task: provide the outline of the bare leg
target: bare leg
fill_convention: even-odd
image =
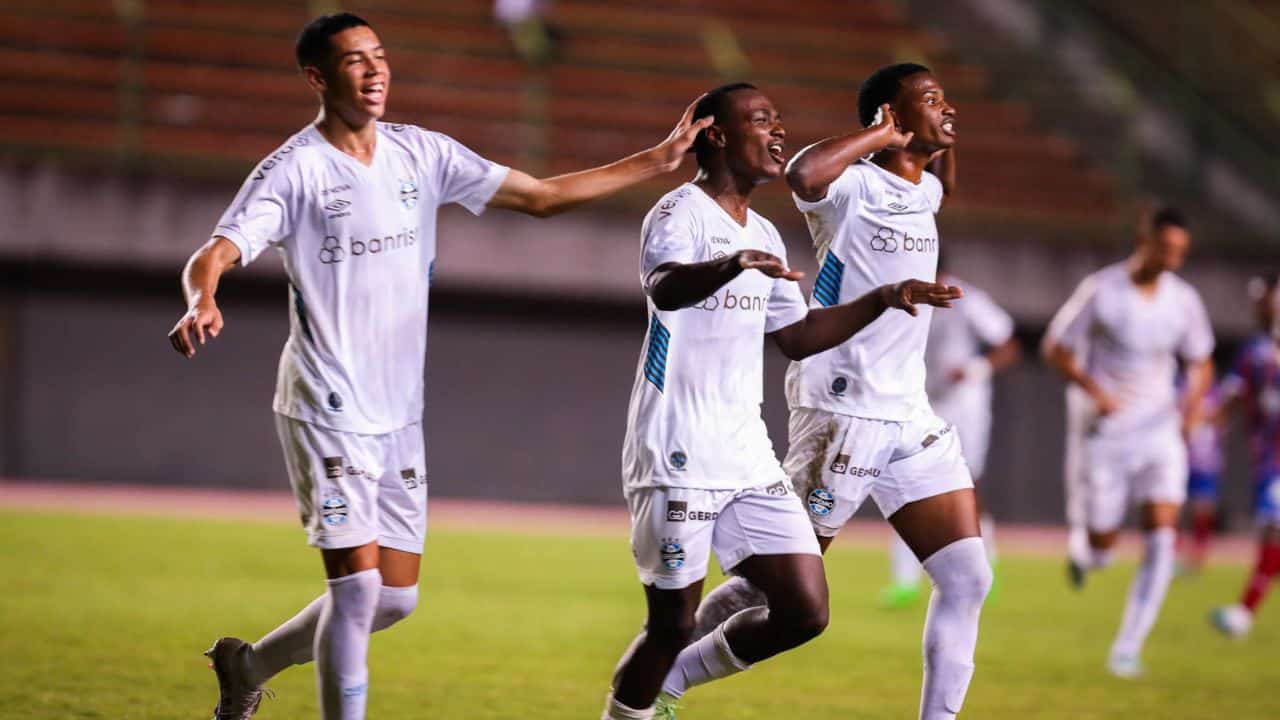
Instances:
[[[661,689],[663,681],[681,651],[688,643],[693,631],[695,612],[702,593],[703,581],[699,580],[687,587],[676,590],[665,590],[652,586],[644,586],[648,609],[645,627],[623,657],[614,687],[613,700],[635,710],[642,710],[652,706]]]

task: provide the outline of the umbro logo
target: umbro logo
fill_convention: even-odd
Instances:
[[[899,202],[891,202],[887,204],[887,207],[897,212],[904,212],[908,210],[909,206]]]
[[[348,208],[351,204],[351,202],[344,199],[338,199],[324,206],[325,210],[332,212],[339,212]]]

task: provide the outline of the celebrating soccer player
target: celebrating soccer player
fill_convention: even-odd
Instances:
[[[778,112],[766,96],[747,83],[713,89],[698,103],[693,117],[715,119],[696,141],[698,177],[665,195],[646,217],[642,228],[641,277],[648,296],[649,328],[633,386],[623,453],[624,490],[632,518],[632,549],[648,605],[647,623],[619,665],[603,717],[607,720],[632,720],[674,716],[671,702],[693,686],[730,675],[815,637],[828,623],[827,586],[819,548],[800,502],[776,458],[761,415],[763,337],[768,334],[788,357],[798,360],[845,342],[854,332],[883,323],[888,315],[927,330],[928,305],[947,307],[961,293],[955,288],[902,278],[844,296],[853,302],[809,309],[787,265],[784,244],[771,223],[748,208],[754,187],[783,175],[785,134]],[[711,550],[723,569],[744,578],[763,592],[764,604],[734,614],[689,645]]]
[[[1174,568],[1177,517],[1186,495],[1187,460],[1182,431],[1196,422],[1202,398],[1212,380],[1213,335],[1205,308],[1197,290],[1173,273],[1182,265],[1191,239],[1183,215],[1168,207],[1143,224],[1134,254],[1128,259],[1104,268],[1085,278],[1052,321],[1043,348],[1046,361],[1071,383],[1080,386],[1093,402],[1083,446],[1084,497],[1089,545],[1069,547],[1069,568],[1076,586],[1082,585],[1086,572],[1107,565],[1129,501],[1139,504],[1145,545],[1141,563],[1129,594],[1122,622],[1107,659],[1107,670],[1120,677],[1135,677],[1143,672],[1139,654],[1161,608]],[[1174,381],[1180,358],[1187,366],[1187,387],[1180,412]]]
[[[922,563],[933,584],[924,630],[924,674],[919,716],[925,720],[946,720],[959,712],[972,675],[981,608],[993,578],[982,544],[973,483],[954,427],[933,413],[926,398],[924,353],[932,309],[925,307],[917,318],[887,313],[837,348],[791,364],[787,377],[791,443],[784,467],[803,499],[823,550],[869,495]],[[956,113],[937,78],[921,64],[898,64],[877,70],[862,84],[856,101],[861,129],[821,141],[798,154],[788,166],[787,179],[806,218],[821,264],[810,302],[811,307],[831,306],[885,284],[913,277],[932,279],[936,274],[939,241],[934,216],[955,184]],[[709,594],[699,611],[699,630],[743,604],[759,604],[759,591],[742,578],[733,578]],[[936,158],[941,179],[925,169]]]
[[[449,137],[414,126],[378,123],[385,110],[392,79],[386,51],[375,32],[360,18],[347,13],[318,18],[303,29],[296,44],[297,63],[322,104],[318,118],[257,165],[217,225],[210,240],[192,256],[182,275],[188,310],[169,335],[174,349],[188,357],[224,329],[215,294],[220,276],[235,264],[247,264],[269,247],[282,253],[290,285],[290,333],[281,357],[275,401],[276,426],[308,542],[321,550],[328,582],[327,592],[253,645],[223,637],[208,651],[221,688],[215,718],[248,718],[257,710],[263,682],[288,666],[315,660],[321,716],[326,720],[363,719],[367,695],[367,650],[371,633],[394,624],[414,610],[426,524],[426,470],[421,426],[428,290],[436,247],[437,209],[454,202],[477,214],[492,206],[545,217],[676,168],[706,121],[692,122],[692,104],[669,137],[659,145],[604,167],[542,180],[489,162]]]

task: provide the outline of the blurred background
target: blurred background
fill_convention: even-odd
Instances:
[[[911,59],[934,67],[959,115],[959,188],[938,221],[954,274],[987,291],[1015,317],[1027,360],[996,380],[995,424],[983,497],[1005,521],[1060,522],[1064,389],[1035,356],[1047,320],[1085,274],[1128,254],[1142,203],[1153,196],[1185,209],[1196,242],[1184,274],[1204,295],[1218,335],[1220,368],[1255,326],[1247,279],[1279,267],[1280,1],[932,0],[558,0],[551,2],[378,0],[340,4],[370,21],[389,48],[394,80],[388,118],[445,132],[494,160],[544,175],[600,164],[658,142],[694,96],[727,80],[749,79],[770,95],[786,117],[790,150],[856,126],[856,86],[876,66]],[[0,317],[0,476],[38,480],[283,489],[287,486],[270,412],[277,356],[287,334],[286,285],[280,263],[269,257],[225,277],[218,297],[228,325],[222,336],[189,363],[172,351],[165,336],[184,310],[177,275],[255,163],[315,116],[317,105],[293,66],[293,36],[305,21],[339,3],[278,0],[0,0]],[[619,454],[626,406],[646,324],[637,260],[640,219],[660,194],[692,175],[687,168],[595,206],[549,222],[493,211],[476,220],[458,208],[443,209],[429,343],[426,431],[432,492],[438,496],[621,504]],[[783,185],[761,189],[755,207],[779,226],[810,288],[814,265],[807,232]],[[1229,460],[1222,515],[1227,527],[1245,528],[1251,504],[1239,441]],[[766,412],[779,454],[785,450],[784,360],[767,346]]]

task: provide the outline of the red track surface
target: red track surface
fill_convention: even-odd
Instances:
[[[0,485],[0,511],[20,508],[71,512],[227,518],[226,508],[235,506],[238,519],[295,522],[296,510],[291,494],[275,491],[187,488],[1,480]],[[520,503],[478,499],[432,498],[429,505],[431,526],[457,530],[551,534],[584,534],[621,537],[628,535],[628,515],[622,507],[544,503]],[[1000,553],[1057,557],[1063,555],[1065,533],[1062,527],[1006,523],[996,526]],[[889,526],[882,521],[857,519],[850,523],[838,538],[842,544],[883,547],[891,536]],[[1252,560],[1253,539],[1239,535],[1216,539],[1211,556],[1217,562],[1241,563]],[[1132,555],[1138,548],[1137,537],[1131,533],[1121,541],[1121,553]]]

